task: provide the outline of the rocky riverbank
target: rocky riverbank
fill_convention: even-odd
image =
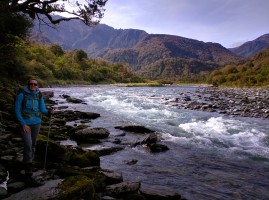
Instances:
[[[86,150],[82,146],[86,144],[100,144],[107,138],[111,137],[109,131],[101,127],[94,128],[87,125],[87,123],[101,116],[97,113],[82,112],[70,110],[66,107],[57,106],[57,103],[50,100],[54,93],[44,93],[47,105],[57,107],[57,110],[52,119],[44,117],[36,149],[36,155],[34,165],[37,169],[33,176],[33,181],[26,181],[24,175],[24,167],[22,161],[22,140],[18,132],[17,127],[13,113],[13,99],[15,94],[9,91],[4,88],[0,88],[1,92],[7,94],[0,98],[1,103],[0,112],[0,187],[0,199],[23,199],[27,200],[42,199],[92,199],[96,200],[111,199],[184,199],[178,194],[169,190],[169,188],[141,188],[141,183],[136,181],[131,181],[125,182],[121,172],[116,172],[109,169],[102,169],[100,166],[100,156],[108,155],[114,152],[123,150],[127,147],[131,148],[138,145],[142,145],[153,153],[159,153],[170,149],[161,143],[156,133],[153,131],[141,126],[123,126],[115,127],[118,131],[122,138],[129,133],[136,134],[140,139],[139,141],[121,144],[121,140],[118,138],[111,139],[113,144],[110,148],[93,150]],[[63,98],[70,103],[85,103],[82,101],[63,94]],[[72,146],[68,145],[64,145],[59,141],[64,141],[69,139],[75,141],[79,145]],[[134,164],[138,161],[133,160],[125,164]],[[67,125],[68,122],[77,122],[73,125]],[[48,146],[46,155],[46,144]]]
[[[236,116],[245,117],[251,117],[269,119],[269,89],[243,88],[225,88],[205,87],[197,90],[195,94],[189,92],[185,93],[180,93],[173,98],[169,99],[165,99],[165,103],[171,105],[176,106],[181,109],[187,109],[204,111],[209,112],[215,112],[220,114]]]

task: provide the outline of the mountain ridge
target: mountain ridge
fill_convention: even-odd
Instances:
[[[249,41],[243,44],[238,47],[232,48],[230,48],[228,49],[237,55],[242,56],[248,58],[253,56],[259,52],[269,47],[269,34],[265,34],[261,36],[252,41]]]

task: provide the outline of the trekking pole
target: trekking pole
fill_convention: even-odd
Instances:
[[[46,147],[45,154],[44,167],[44,171],[46,168],[47,154],[48,144],[50,132],[51,126],[52,114],[50,117],[49,124],[49,128],[47,136]]]

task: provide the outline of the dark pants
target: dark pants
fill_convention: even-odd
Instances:
[[[23,158],[23,162],[27,164],[32,163],[33,159],[34,159],[35,151],[36,142],[38,134],[40,130],[41,124],[36,124],[34,125],[27,125],[30,127],[31,131],[30,133],[25,133],[22,127],[21,127],[20,131],[22,136],[22,138],[24,142]]]

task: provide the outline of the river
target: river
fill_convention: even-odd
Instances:
[[[124,142],[135,140],[136,136],[119,136],[119,130],[113,127],[128,124],[142,125],[157,132],[162,138],[161,142],[169,147],[168,151],[160,153],[150,153],[144,146],[131,147],[110,155],[101,157],[101,167],[122,172],[124,180],[141,180],[142,186],[161,187],[165,186],[178,193],[189,200],[204,199],[216,199],[220,200],[239,199],[255,200],[260,199],[269,199],[269,119],[263,119],[227,116],[214,113],[180,109],[167,103],[167,99],[171,99],[182,93],[194,94],[199,87],[178,86],[174,87],[128,87],[106,86],[89,86],[87,87],[72,87],[44,89],[54,91],[53,99],[58,101],[58,106],[68,105],[70,109],[100,113],[101,117],[92,121],[90,125],[94,127],[103,127],[109,129],[111,141],[117,137]],[[60,95],[65,94],[84,100],[87,104],[68,104]],[[131,165],[125,164],[131,160],[137,160],[136,164]]]

